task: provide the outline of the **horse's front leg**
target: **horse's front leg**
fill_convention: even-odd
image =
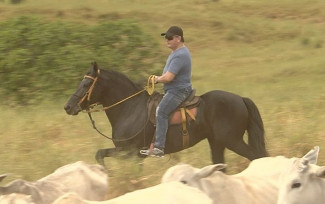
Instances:
[[[98,163],[105,167],[104,158],[107,157],[115,157],[119,152],[123,151],[123,148],[121,147],[117,147],[115,148],[99,149],[97,152],[95,157]]]
[[[139,150],[133,146],[127,146],[125,147],[119,147],[103,149],[99,149],[97,152],[95,157],[98,163],[104,166],[105,166],[104,159],[106,157],[117,157],[128,158],[133,156],[136,155],[141,158],[145,158],[139,154]]]

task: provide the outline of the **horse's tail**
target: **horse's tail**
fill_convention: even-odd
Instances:
[[[247,108],[248,112],[248,120],[249,118],[247,130],[248,134],[248,142],[249,146],[253,148],[255,153],[258,158],[268,156],[268,154],[265,145],[264,127],[262,119],[258,109],[254,102],[250,99],[243,96],[243,100]]]

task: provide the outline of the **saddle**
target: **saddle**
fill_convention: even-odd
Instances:
[[[197,90],[193,89],[191,93],[171,115],[169,119],[169,125],[173,125],[182,124],[183,130],[182,135],[183,133],[183,144],[184,148],[188,147],[189,145],[189,135],[186,127],[187,121],[189,121],[196,120],[197,112],[197,107],[200,103],[200,98],[199,96],[195,96]],[[148,103],[147,101],[148,115],[149,120],[152,124],[156,125],[156,110],[158,105],[162,99],[164,95],[157,92],[154,92],[149,98]]]

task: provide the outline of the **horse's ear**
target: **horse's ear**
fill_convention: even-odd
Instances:
[[[95,61],[91,63],[91,67],[96,74],[98,71],[98,67],[97,62],[95,62]]]
[[[95,62],[92,62],[92,64],[93,68],[97,70],[98,68],[97,62],[93,61]]]

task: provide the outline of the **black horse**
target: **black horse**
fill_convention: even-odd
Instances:
[[[96,158],[99,163],[103,164],[104,157],[110,157],[122,150],[136,149],[137,151],[141,148],[150,146],[154,133],[155,127],[148,119],[147,102],[150,96],[146,91],[142,92],[143,88],[133,82],[124,75],[115,71],[99,69],[96,62],[94,62],[87,73],[76,91],[65,105],[64,108],[69,115],[77,115],[80,111],[89,109],[89,105],[95,103],[102,104],[104,107],[113,106],[105,110],[107,116],[112,126],[112,138],[115,148],[103,149],[98,150]],[[250,160],[267,156],[267,152],[265,148],[264,127],[259,111],[253,101],[248,98],[243,97],[224,91],[215,90],[206,93],[200,96],[200,102],[197,113],[197,119],[190,122],[188,126],[188,131],[190,136],[189,143],[190,147],[207,138],[210,146],[213,163],[224,163],[224,155],[225,147]],[[170,125],[167,134],[165,153],[173,153],[183,150],[182,125]],[[244,142],[243,137],[246,130],[248,134],[248,145]],[[134,93],[139,93],[130,98]]]

